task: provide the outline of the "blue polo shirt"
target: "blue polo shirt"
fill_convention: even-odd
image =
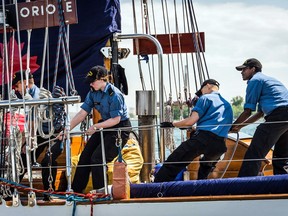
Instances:
[[[93,107],[94,107],[98,110],[101,115],[102,118],[105,122],[105,120],[119,116],[121,116],[121,121],[126,120],[129,118],[126,105],[122,94],[118,88],[109,83],[107,83],[105,88],[104,91],[99,90],[97,91],[90,91],[87,95],[84,102],[81,106],[82,109],[89,113],[90,113]]]
[[[214,91],[213,93],[207,94],[202,95],[198,100],[195,106],[192,110],[197,112],[199,116],[199,121],[198,119],[196,130],[202,130],[209,131],[221,137],[227,138],[233,119],[233,112],[230,103],[225,100],[219,93]]]
[[[261,72],[258,72],[247,82],[246,95],[244,107],[250,109],[255,112],[257,104],[258,102],[258,111],[263,111],[264,115],[268,115],[275,109],[282,106],[288,106],[288,91],[286,87],[279,81],[274,78],[265,75]]]
[[[34,84],[29,90],[28,92],[32,97],[34,99],[39,99],[40,89]]]

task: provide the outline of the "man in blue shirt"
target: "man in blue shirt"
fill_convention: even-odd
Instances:
[[[52,138],[45,138],[41,137],[37,131],[37,146],[34,159],[37,160],[42,153],[46,150],[45,155],[41,162],[42,170],[42,178],[43,186],[44,190],[55,189],[55,183],[57,172],[57,159],[63,151],[63,145],[62,140],[57,140],[53,143],[48,141]],[[26,75],[24,71],[20,71],[15,73],[13,77],[12,84],[16,92],[19,93],[19,96],[26,99],[40,99],[40,89],[35,85],[34,81],[33,74],[29,73]],[[55,86],[52,93],[52,96],[55,97],[65,96],[64,89],[58,86]],[[63,105],[55,104],[54,103],[53,108],[54,119],[56,112],[60,111],[65,113]],[[27,160],[25,151],[23,150],[21,157],[26,170],[27,167]],[[48,134],[50,129],[47,124],[43,123],[43,129],[45,134]],[[57,122],[54,121],[54,125],[55,133],[60,132],[61,128],[55,127]],[[44,195],[44,201],[50,201],[50,197],[48,195]],[[25,172],[19,176],[20,183],[24,176]],[[34,121],[35,116],[32,116],[31,120]],[[35,160],[33,165],[38,165]],[[49,167],[49,166],[52,166],[51,173]],[[31,152],[31,158],[34,156]],[[27,82],[28,85],[26,89]],[[50,149],[48,148],[50,144]],[[54,109],[57,108],[57,110]],[[49,187],[52,186],[52,188]]]
[[[236,70],[241,71],[242,77],[244,81],[247,80],[246,97],[245,99],[244,110],[233,124],[230,132],[238,132],[240,129],[248,124],[256,121],[264,115],[266,122],[259,125],[256,130],[251,143],[246,153],[238,175],[239,177],[248,176],[254,176],[258,175],[262,161],[273,146],[274,146],[273,157],[273,174],[287,174],[284,167],[288,165],[288,89],[279,81],[262,73],[262,64],[255,57],[247,60],[241,65],[236,67]],[[256,110],[257,105],[257,112],[252,115],[252,111]]]
[[[40,90],[34,83],[34,79],[32,74],[30,73],[27,74],[27,78],[25,73],[23,70],[22,76],[21,78],[21,73],[20,71],[15,73],[12,80],[12,84],[16,92],[17,92],[23,97],[25,97],[26,91],[27,90],[26,88],[28,88],[28,92],[27,93],[34,99],[39,99],[39,96]],[[22,80],[21,80],[23,77],[23,83]],[[26,86],[28,83],[27,87]],[[27,83],[25,82],[27,81]]]
[[[90,171],[92,172],[93,189],[100,189],[104,187],[103,165],[101,146],[101,137],[99,132],[95,132],[100,128],[111,130],[104,130],[105,153],[107,162],[111,162],[118,154],[118,148],[115,144],[118,137],[118,132],[117,128],[122,128],[121,133],[122,143],[126,143],[129,137],[129,134],[131,130],[131,125],[123,95],[117,87],[107,82],[108,78],[107,70],[101,66],[93,66],[87,74],[86,78],[86,82],[90,84],[91,90],[87,95],[85,100],[81,107],[81,109],[71,121],[71,130],[77,125],[84,120],[94,107],[101,115],[102,120],[88,128],[86,134],[91,135],[80,157],[71,188],[76,192],[81,193],[85,188],[88,182]],[[125,129],[122,127],[128,127]]]
[[[174,121],[173,123],[165,122],[161,123],[161,127],[190,127],[197,123],[196,132],[187,140],[181,143],[181,145],[174,150],[157,173],[154,182],[173,181],[179,172],[192,162],[198,156],[203,155],[200,161],[200,167],[198,173],[198,179],[206,179],[211,171],[213,170],[221,155],[227,151],[225,142],[233,119],[233,114],[231,105],[218,93],[219,87],[219,83],[213,79],[208,79],[201,84],[201,89],[196,94],[200,96],[196,104],[192,110],[192,114],[187,118],[180,121]]]

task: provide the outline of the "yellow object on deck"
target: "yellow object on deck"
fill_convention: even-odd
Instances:
[[[140,183],[140,172],[142,168],[144,162],[140,148],[140,147],[136,139],[132,138],[130,138],[127,142],[122,149],[122,157],[123,159],[127,165],[129,179],[131,183]],[[107,163],[108,169],[107,173],[108,175],[108,184],[112,184],[113,173],[113,169],[115,161],[117,160],[118,156],[114,159],[114,160],[109,163]],[[77,165],[79,160],[80,154],[79,154],[72,157],[72,181],[74,176],[76,168]],[[90,176],[89,181],[86,187],[84,192],[87,193],[92,190],[93,190],[92,180],[92,176]]]

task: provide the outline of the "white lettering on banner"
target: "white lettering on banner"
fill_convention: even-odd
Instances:
[[[66,2],[66,12],[72,12],[72,2]]]
[[[54,14],[56,10],[56,7],[53,5],[47,5],[46,12],[51,15],[52,14]],[[49,11],[49,9],[50,8],[53,10]]]
[[[21,9],[20,12],[21,17],[25,17],[24,18],[29,16],[30,12],[29,9],[24,7],[24,8]]]
[[[47,7],[43,6],[45,5],[37,6],[35,5],[30,8],[28,7],[24,7],[20,9],[20,16],[24,18],[26,18],[31,15],[32,16],[42,16],[46,14],[44,13],[50,14],[48,15],[53,15],[56,11],[56,6],[52,4],[49,4],[45,6]],[[72,6],[72,2],[71,1],[67,1],[64,10],[66,12],[72,12],[73,10]]]
[[[32,16],[39,16],[39,8],[36,6],[32,6],[31,12],[32,10]]]

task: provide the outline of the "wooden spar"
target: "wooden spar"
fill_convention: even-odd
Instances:
[[[165,34],[151,35],[154,37],[159,41],[162,47],[163,51],[164,54],[183,53],[190,53],[197,52],[197,49],[194,47],[199,47],[198,48],[200,52],[204,52],[205,50],[205,41],[204,32],[199,32],[201,33],[188,33],[170,34]],[[134,39],[133,42],[133,54],[137,56],[138,52],[137,54],[136,40],[138,40],[139,48],[139,53],[140,55],[157,54],[157,50],[155,45],[150,41],[144,38],[140,38],[142,39]],[[195,38],[197,42],[198,41],[198,46],[196,46],[197,44],[194,44]],[[203,45],[200,45],[200,38],[201,40],[201,44]]]
[[[47,1],[41,1],[23,2],[17,4],[19,17],[19,30],[35,29],[55,26],[59,26],[59,18],[57,0],[49,0]],[[62,4],[64,16],[64,20],[65,24],[73,24],[78,23],[77,12],[76,0],[69,0],[65,1],[62,1]],[[15,4],[11,4],[6,6],[6,10],[8,23],[12,28],[17,29],[16,9]]]

